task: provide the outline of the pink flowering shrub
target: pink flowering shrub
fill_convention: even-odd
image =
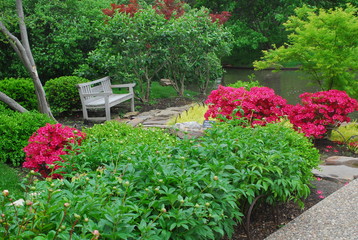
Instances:
[[[208,110],[204,116],[207,120],[209,117],[216,118],[221,115],[228,119],[232,119],[234,117],[238,119],[243,118],[247,119],[251,125],[265,125],[268,123],[277,121],[284,113],[283,109],[286,105],[286,100],[275,94],[274,90],[267,87],[252,87],[249,91],[242,87],[238,88],[220,86],[217,90],[212,91],[205,103],[208,105]]]
[[[37,172],[40,172],[43,177],[62,178],[61,174],[51,174],[53,170],[60,168],[59,162],[63,161],[60,156],[67,154],[66,149],[71,149],[70,144],[76,144],[80,145],[82,140],[85,136],[85,134],[76,129],[65,126],[65,127],[60,124],[46,124],[46,126],[40,128],[31,136],[29,140],[29,144],[23,149],[26,154],[26,158],[23,167],[31,169]]]
[[[346,115],[357,110],[358,110],[358,104],[357,100],[350,98],[344,91],[334,90],[327,91],[323,91],[314,93],[304,93],[300,95],[302,104],[292,105],[287,105],[285,110],[291,123],[293,124],[295,129],[303,133],[308,137],[322,138],[329,128],[338,127],[343,122],[349,122],[350,118]]]

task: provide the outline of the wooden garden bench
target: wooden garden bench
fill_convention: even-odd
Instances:
[[[93,81],[85,83],[79,84],[77,86],[79,92],[82,105],[83,114],[84,120],[93,120],[97,121],[110,120],[111,118],[110,112],[110,108],[123,102],[131,99],[131,111],[134,112],[134,95],[133,88],[135,85],[135,83],[126,84],[112,85],[108,76],[103,78]],[[104,108],[106,117],[88,117],[88,109],[97,109],[100,108]],[[114,94],[112,90],[114,88],[128,88],[130,92],[122,94]]]

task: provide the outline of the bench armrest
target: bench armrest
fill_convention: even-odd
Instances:
[[[111,85],[111,88],[132,88],[137,84],[133,83],[128,83],[130,84],[125,84]]]
[[[112,85],[109,87],[114,88],[127,88],[129,89],[129,93],[133,94],[134,93],[133,91],[133,87],[137,84],[133,83],[128,83],[130,84],[124,84]]]
[[[109,96],[113,94],[114,93],[108,92],[102,92],[100,93],[82,93],[81,95],[85,97],[94,96]]]

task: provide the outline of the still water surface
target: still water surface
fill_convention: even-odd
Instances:
[[[225,85],[237,82],[238,80],[245,81],[249,81],[248,75],[255,74],[255,80],[258,80],[262,86],[265,86],[273,89],[277,95],[281,96],[287,100],[289,104],[295,104],[299,102],[299,95],[305,92],[315,92],[320,90],[318,86],[313,85],[308,79],[304,73],[296,71],[290,70],[286,70],[274,73],[269,70],[256,71],[248,69],[226,69],[226,72],[223,77]]]

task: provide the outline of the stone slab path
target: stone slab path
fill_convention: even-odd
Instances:
[[[152,110],[148,112],[140,113],[139,115],[133,116],[131,120],[127,123],[133,126],[136,126],[140,124],[145,127],[151,127],[168,128],[167,123],[171,118],[178,116],[185,111],[189,109],[192,105],[190,105],[192,104],[178,107],[173,107],[165,109],[159,110],[161,109],[153,110]]]
[[[319,170],[315,169],[312,171],[315,176],[330,180],[345,181],[351,181],[357,178],[358,178],[358,158],[349,157],[341,156],[333,156],[331,157],[330,157],[325,160],[325,164],[321,165]]]

